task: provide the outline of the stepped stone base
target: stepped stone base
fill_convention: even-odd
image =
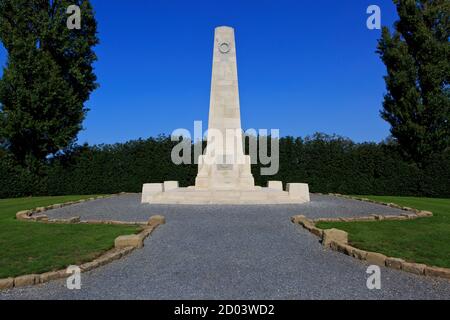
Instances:
[[[145,184],[143,188],[142,199],[142,203],[157,204],[190,204],[194,205],[217,204],[250,204],[254,205],[258,204],[298,204],[305,203],[310,201],[308,184],[288,184],[288,191],[284,191],[279,188],[279,184],[271,182],[269,186],[277,185],[277,188],[271,188],[253,187],[252,189],[234,190],[204,190],[194,187],[170,189],[166,191],[164,189],[164,184]]]

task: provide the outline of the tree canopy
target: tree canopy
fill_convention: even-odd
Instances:
[[[9,55],[0,84],[0,142],[22,163],[41,161],[48,156],[66,148],[74,142],[88,110],[85,105],[92,91],[97,87],[93,64],[97,58],[93,48],[99,41],[97,37],[97,26],[92,6],[88,0],[69,1],[65,0],[0,0],[0,38]],[[67,25],[67,7],[76,4],[81,10],[81,29],[69,29]]]
[[[414,160],[420,164],[426,162],[432,154],[440,153],[450,146],[450,89],[449,85],[450,71],[450,47],[449,43],[450,29],[450,0],[393,0],[397,7],[399,18],[395,25],[395,29],[392,34],[387,27],[383,27],[382,36],[378,45],[378,52],[387,68],[387,74],[385,78],[387,89],[381,114],[383,118],[390,123],[392,135],[398,142],[407,157]]]

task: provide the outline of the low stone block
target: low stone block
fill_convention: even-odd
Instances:
[[[352,247],[347,244],[334,241],[332,241],[330,245],[330,248],[341,253],[351,256],[353,247]]]
[[[34,213],[30,210],[23,210],[25,211],[20,211],[16,214],[20,214],[25,215],[29,217]]]
[[[406,218],[405,217],[394,215],[388,215],[384,217],[385,220],[390,221],[402,220]]]
[[[107,264],[111,261],[107,256],[102,256],[98,258],[93,261],[93,262],[96,266],[96,268],[103,266]]]
[[[301,224],[301,222],[305,221],[307,218],[303,215],[297,215],[292,217],[291,216],[291,221],[295,224]]]
[[[81,219],[80,217],[73,217],[67,220],[69,224],[70,223],[72,224],[79,223],[80,223]]]
[[[417,212],[417,215],[421,217],[429,217],[433,216],[433,213],[429,211],[421,211]]]
[[[387,257],[384,255],[379,253],[373,252],[368,252],[366,257],[366,261],[370,264],[372,264],[380,266],[385,266]]]
[[[13,288],[14,284],[14,278],[8,278],[6,279],[0,279],[0,290],[5,290]]]
[[[293,216],[291,219],[293,223],[302,225],[305,228],[309,231],[311,231],[315,228],[315,223],[311,220],[302,215],[297,215],[299,216]]]
[[[400,270],[402,266],[402,265],[405,261],[402,259],[390,257],[386,258],[386,266],[390,268]]]
[[[153,226],[145,226],[143,231],[140,232],[140,234],[143,238],[144,239],[148,237],[154,230],[157,227]]]
[[[70,223],[69,220],[69,219],[53,218],[54,219],[49,219],[50,224],[51,223],[66,224]]]
[[[81,265],[80,268],[82,271],[83,272],[87,272],[92,270],[98,267],[100,265],[96,262],[92,261],[93,262],[89,262]]]
[[[310,202],[310,200],[309,185],[304,183],[291,183],[287,184],[287,193],[288,191],[290,197],[296,199],[301,199],[307,202]]]
[[[14,285],[15,287],[19,287],[30,286],[36,284],[38,279],[39,279],[39,276],[34,274],[30,274],[32,275],[26,275],[14,278]]]
[[[133,247],[126,247],[124,248],[117,249],[121,252],[122,256],[122,257],[130,253],[134,250],[136,249]]]
[[[354,220],[356,221],[375,221],[375,217],[373,216],[361,216],[363,217],[359,217]]]
[[[16,219],[19,220],[28,220],[30,217],[32,213],[30,210],[26,210],[24,211],[20,211],[16,213]]]
[[[119,260],[122,255],[122,252],[118,249],[115,251],[111,251],[104,254],[98,258],[93,261],[94,267],[94,268],[97,267],[105,265],[115,260]]]
[[[104,221],[102,220],[87,220],[89,221],[84,221],[90,224],[104,224]]]
[[[449,279],[450,279],[450,269],[446,268],[434,267],[426,267],[425,270],[425,275],[429,276],[438,277]]]
[[[412,219],[417,218],[417,215],[416,214],[408,213],[403,213],[405,214],[401,214],[401,216],[406,217],[408,219]]]
[[[53,271],[41,274],[39,277],[39,283],[44,283],[55,280],[61,279],[67,277],[67,276],[64,270],[60,270],[62,271]]]
[[[337,229],[329,229],[323,231],[323,236],[322,243],[325,247],[329,247],[332,241],[348,244],[348,233],[344,231]]]
[[[165,192],[177,189],[179,188],[179,182],[177,181],[165,181],[163,185],[163,191]]]
[[[143,186],[142,197],[142,203],[147,203],[151,202],[154,196],[158,194],[163,192],[163,184],[161,183],[152,183],[148,184],[144,184]]]
[[[139,235],[127,235],[123,236],[119,236],[119,237],[115,239],[115,248],[122,248],[129,247],[138,248],[142,248],[143,246],[143,237]]]
[[[165,217],[161,215],[156,215],[149,218],[147,225],[148,224],[150,226],[156,226],[160,225],[165,224]]]
[[[323,236],[323,230],[318,228],[314,226],[315,227],[311,228],[310,232],[315,235],[319,237],[320,238],[324,237]]]
[[[269,189],[273,189],[281,191],[283,191],[283,183],[280,181],[269,181],[268,183],[268,187]]]
[[[111,252],[106,253],[106,257],[107,255],[110,260],[111,258],[111,261],[120,259],[123,255],[123,253],[120,249],[116,249],[114,250],[109,251]]]
[[[420,275],[424,275],[426,266],[425,264],[419,264],[415,263],[403,262],[402,265],[402,270],[415,274]]]
[[[357,259],[362,260],[366,260],[366,259],[368,252],[357,248],[353,248],[351,254],[351,256]]]
[[[334,241],[330,241],[329,246],[329,248],[335,251],[337,251],[338,242]]]
[[[140,222],[133,222],[117,221],[112,221],[112,224],[121,225],[146,225],[146,223]]]
[[[37,213],[45,212],[46,210],[46,208],[44,207],[39,207],[35,209],[34,212]]]
[[[306,221],[301,222],[301,225],[307,230],[311,232],[312,232],[312,230],[316,228],[314,223],[313,222],[309,220],[304,220]]]
[[[37,215],[33,216],[33,219],[36,221],[48,221],[49,219],[47,215],[44,215],[40,214],[42,215]]]

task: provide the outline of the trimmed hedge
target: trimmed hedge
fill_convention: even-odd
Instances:
[[[265,186],[268,180],[280,180],[284,182],[308,182],[312,192],[353,194],[444,197],[450,197],[450,151],[435,157],[426,167],[420,168],[415,164],[404,161],[394,145],[369,143],[356,143],[340,137],[318,134],[306,139],[287,137],[280,139],[280,170],[276,176],[260,176],[260,165],[251,166],[257,184]],[[123,192],[140,192],[143,183],[160,182],[168,180],[178,180],[182,186],[194,185],[198,165],[174,165],[171,160],[171,151],[175,143],[165,136],[144,140],[131,141],[123,144],[92,146],[78,146],[69,152],[51,159],[35,174],[17,165],[7,156],[0,156],[0,198],[45,195],[91,194],[105,194]]]

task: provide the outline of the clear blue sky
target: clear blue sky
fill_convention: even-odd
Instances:
[[[348,0],[344,1],[326,0],[307,1],[291,0],[136,0],[124,1],[92,0],[99,26],[100,45],[96,49],[99,59],[95,66],[100,88],[94,92],[88,104],[90,111],[84,124],[85,129],[79,136],[79,143],[88,142],[92,144],[121,142],[133,139],[150,137],[162,133],[170,134],[176,128],[193,129],[193,120],[202,120],[206,123],[208,115],[214,26],[231,25],[236,31],[243,128],[280,128],[281,135],[305,136],[316,132],[335,133],[360,141],[380,141],[389,135],[389,127],[379,116],[385,88],[383,77],[385,69],[375,51],[380,32],[366,29],[366,8],[374,3],[382,8],[382,24],[391,26],[396,18],[395,8],[391,0]],[[0,65],[4,65],[6,58],[4,49],[0,47]]]

